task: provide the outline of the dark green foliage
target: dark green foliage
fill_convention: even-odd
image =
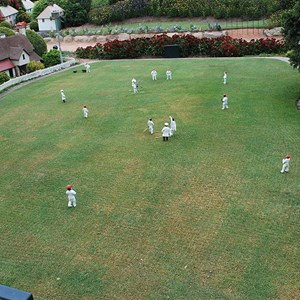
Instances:
[[[45,67],[43,63],[36,61],[31,61],[27,64],[26,68],[28,73],[29,73],[33,72],[37,70],[44,69]]]
[[[86,1],[86,3],[79,1],[73,0],[69,0],[71,1],[66,2],[65,6],[61,5],[61,6],[64,10],[64,26],[78,26],[83,24],[87,22],[88,20],[88,10],[84,8],[83,4],[84,4],[88,7],[90,6],[90,2]]]
[[[36,19],[39,14],[48,6],[49,1],[47,0],[40,0],[36,2],[35,1],[34,7],[32,13],[32,19]]]
[[[0,27],[5,27],[10,29],[11,27],[11,26],[8,22],[4,21],[2,22],[0,22]]]
[[[2,84],[7,81],[11,79],[10,78],[5,72],[0,72],[0,84]]]
[[[30,29],[36,32],[40,31],[39,30],[38,23],[35,19],[34,21],[31,21],[29,25]]]
[[[47,53],[47,46],[43,38],[38,34],[35,31],[31,30],[26,30],[26,35],[29,40],[33,46],[36,52],[39,56],[42,56],[46,51]]]
[[[5,6],[9,5],[9,1],[7,0],[0,0],[0,6]]]
[[[59,64],[60,64],[60,54],[58,50],[53,49],[43,55],[43,57],[42,57],[44,65],[46,68],[52,66]]]
[[[13,30],[6,27],[0,27],[0,34],[5,34],[6,36],[10,36],[15,35],[15,32]]]
[[[19,22],[23,22],[23,21],[27,23],[30,23],[31,21],[31,15],[25,11],[23,10],[19,10],[18,15],[17,13],[16,21]]]
[[[300,68],[300,45],[299,47],[300,39],[300,0],[299,2],[298,0],[293,9],[287,11],[284,17],[283,28],[284,26],[283,32],[287,45],[291,51],[289,53],[290,62],[293,67],[298,69],[300,71],[299,66]]]

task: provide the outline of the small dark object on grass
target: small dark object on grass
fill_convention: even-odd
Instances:
[[[74,70],[73,73],[77,73],[77,70]]]
[[[83,73],[86,73],[86,70],[82,70]]]
[[[296,99],[296,106],[299,111],[300,109],[300,97],[297,101]]]

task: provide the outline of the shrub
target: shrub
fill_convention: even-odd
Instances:
[[[33,72],[37,70],[44,69],[45,67],[43,63],[36,61],[31,61],[27,64],[26,69],[27,67],[27,72],[29,73]]]
[[[0,27],[5,27],[11,29],[11,25],[9,23],[5,21],[1,22],[0,23]]]
[[[16,21],[19,22],[23,22],[23,21],[27,23],[30,23],[31,21],[31,15],[28,13],[22,10],[19,10],[18,15],[17,13]]]
[[[47,50],[47,46],[43,38],[38,34],[35,31],[31,30],[26,30],[26,35],[29,40],[33,46],[37,54],[42,57],[45,52],[46,54]]]
[[[60,58],[60,54],[58,50],[52,49],[54,50],[51,50],[47,53],[44,54],[42,58],[43,60],[44,65],[46,68],[52,66],[56,65],[61,63]]]
[[[13,30],[6,27],[0,27],[0,34],[5,34],[6,36],[10,36],[15,35],[15,32]]]
[[[34,21],[31,21],[29,25],[30,29],[36,32],[40,31],[39,30],[38,23],[35,19]]]
[[[4,72],[0,72],[0,84],[4,84],[3,83],[10,80],[10,77]]]
[[[248,42],[242,39],[234,39],[230,37],[210,38],[197,38],[192,35],[178,35],[176,34],[170,37],[165,34],[161,34],[150,38],[140,38],[122,41],[117,40],[109,41],[102,45],[98,44],[94,47],[80,48],[76,49],[76,57],[93,59],[100,58],[114,59],[125,58],[136,58],[144,56],[163,57],[165,52],[165,46],[177,44],[179,46],[181,57],[199,56],[224,57],[235,57],[247,55],[252,55],[278,53],[284,53],[286,50],[286,46],[284,41],[270,38],[255,40]]]

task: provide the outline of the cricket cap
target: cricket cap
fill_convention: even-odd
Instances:
[[[168,123],[163,124],[166,126],[168,126]]]
[[[292,157],[288,154],[287,153],[286,158],[290,158]]]
[[[60,91],[63,92],[63,90]]]
[[[71,189],[72,187],[72,185],[68,185],[67,184],[66,189]]]

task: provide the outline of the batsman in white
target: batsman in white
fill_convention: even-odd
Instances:
[[[228,98],[226,94],[224,94],[224,95],[221,101],[222,101],[222,110],[228,109]]]
[[[224,71],[223,78],[223,83],[226,84],[227,84],[227,73],[228,72]]]
[[[169,68],[166,72],[166,79],[168,80],[172,80],[172,72]]]
[[[168,137],[169,139],[171,129],[169,128],[168,123],[165,123],[163,129],[161,131],[162,133],[163,141],[168,141]]]
[[[153,123],[152,118],[149,118],[147,123],[148,129],[151,135],[153,134],[154,130],[154,121]]]
[[[69,209],[71,207],[76,207],[76,196],[75,198],[76,193],[72,188],[72,186],[71,185],[67,185],[66,188],[67,189],[66,193],[68,197],[68,205]]]

